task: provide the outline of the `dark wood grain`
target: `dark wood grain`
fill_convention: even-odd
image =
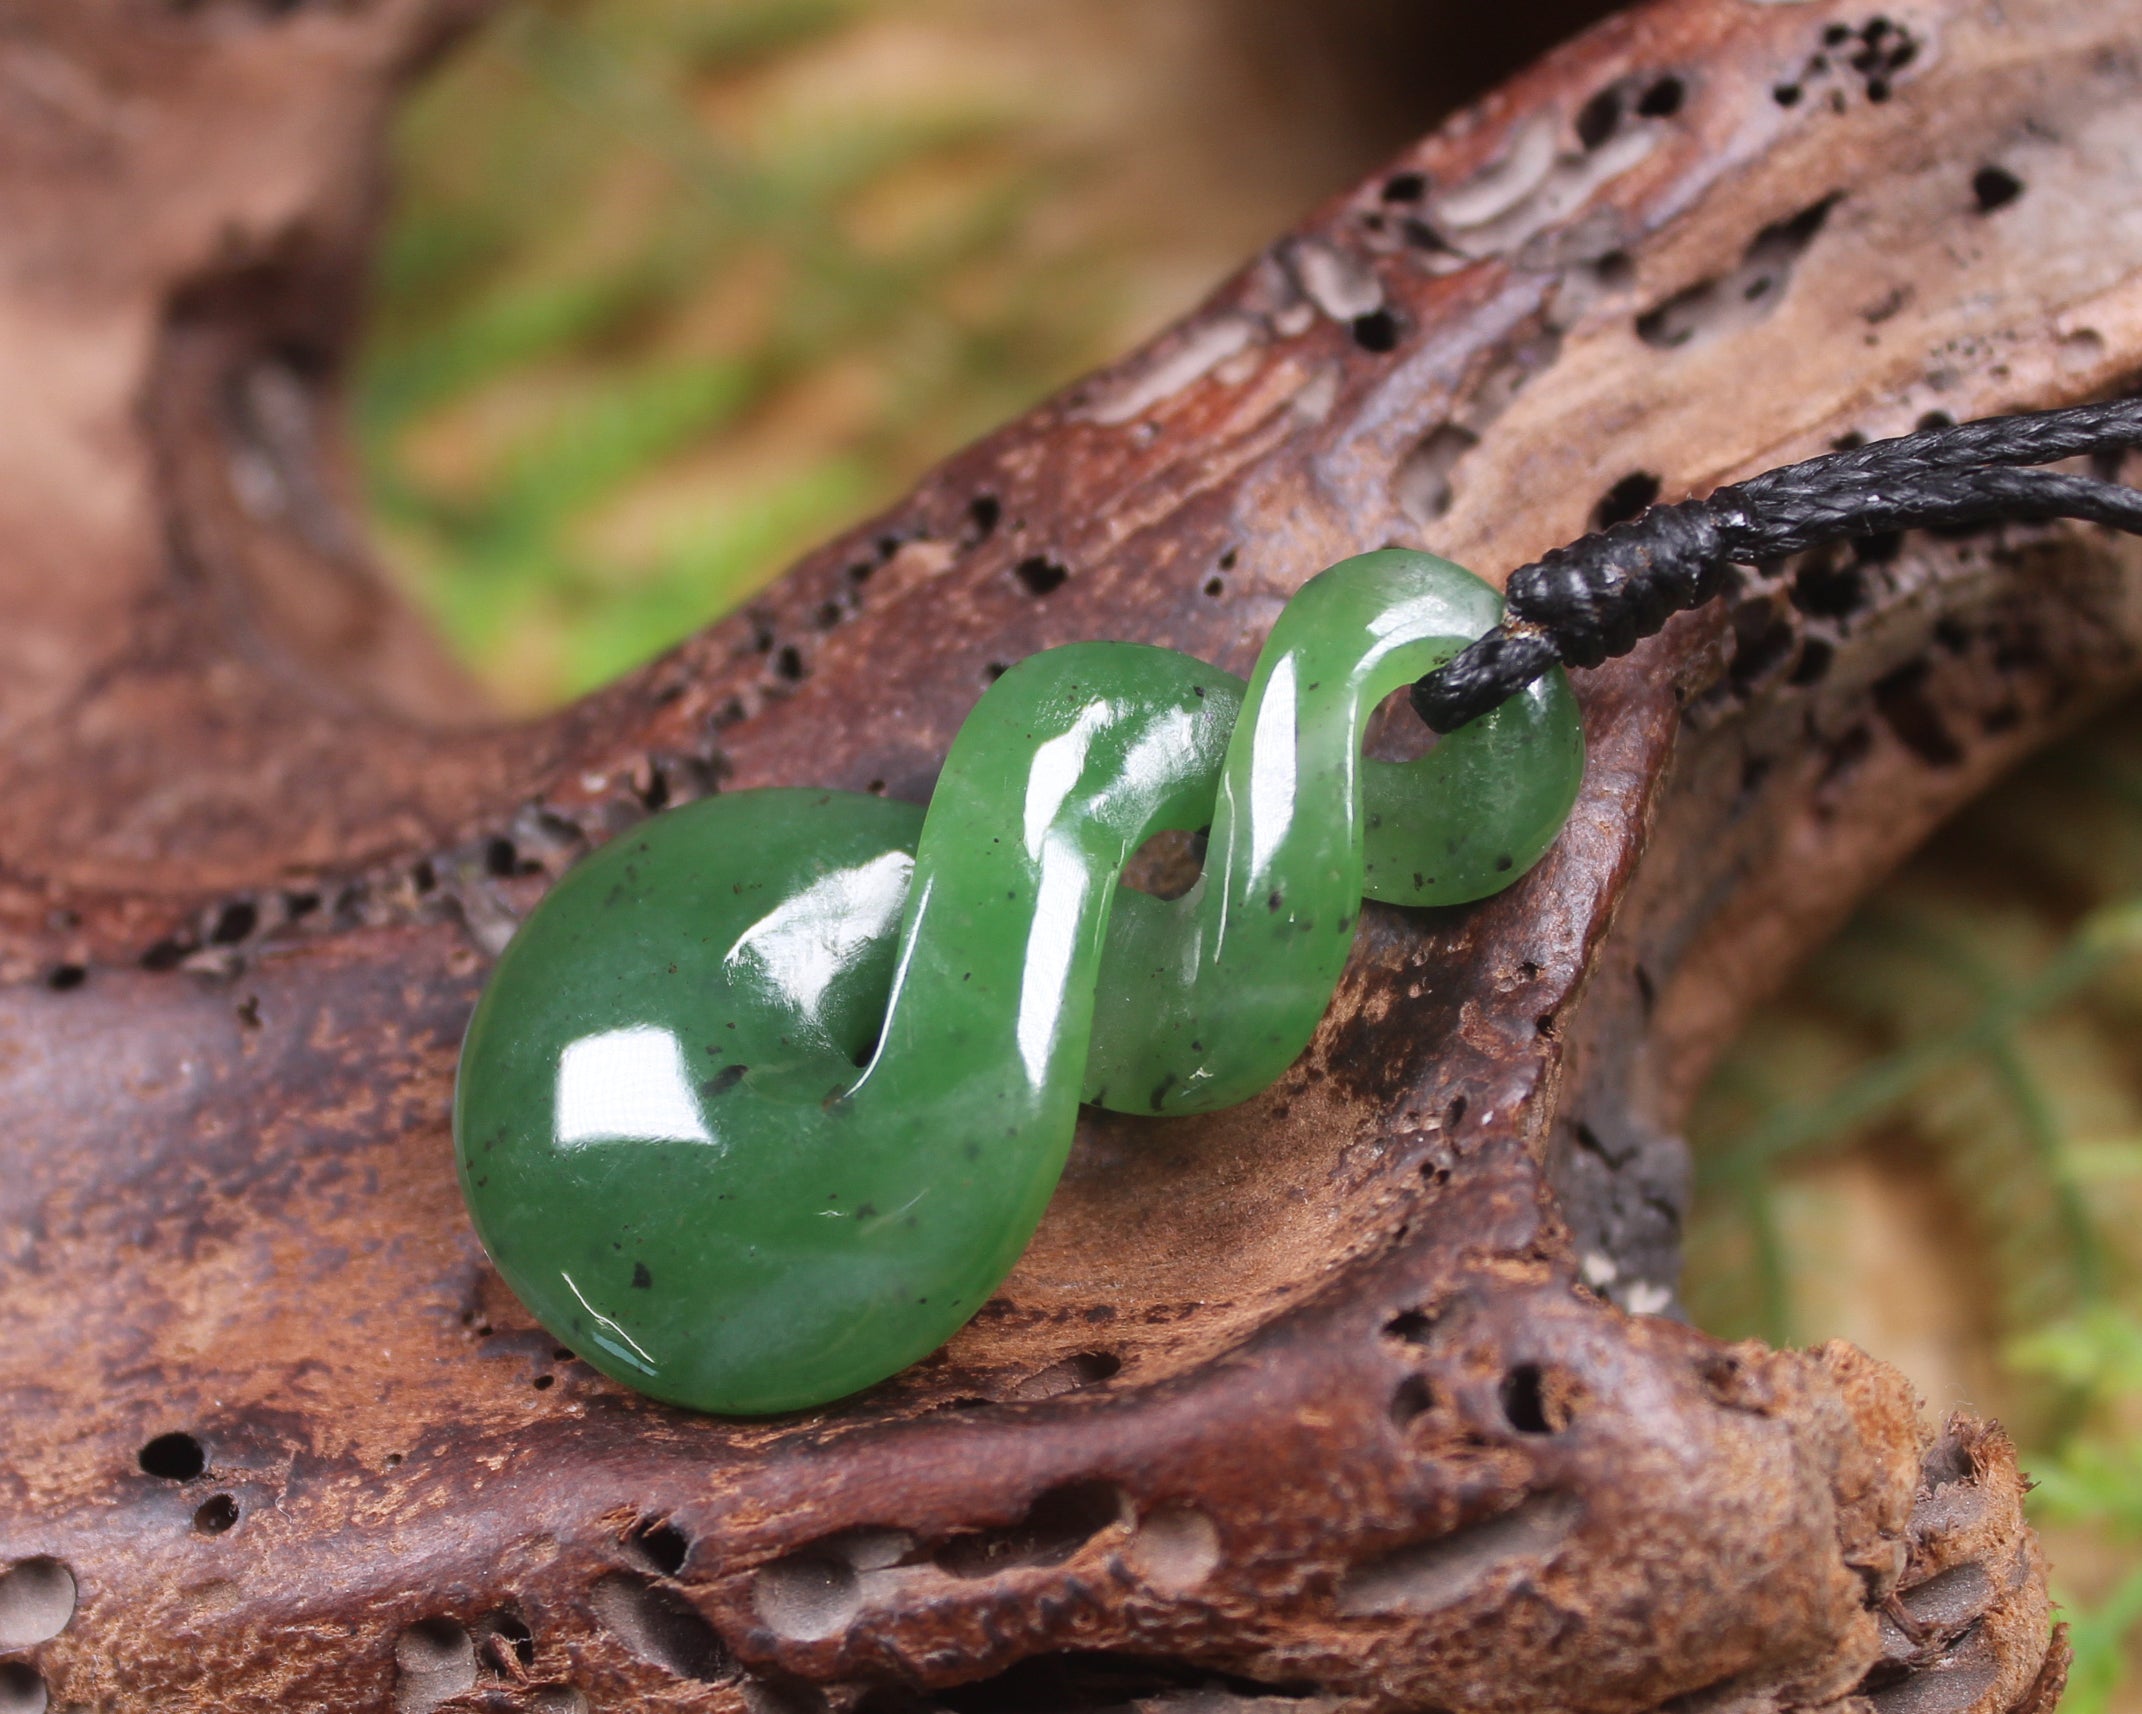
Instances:
[[[1039,1239],[1000,1297],[936,1359],[840,1407],[752,1425],[692,1417],[627,1395],[552,1346],[485,1265],[454,1195],[446,1119],[457,1037],[490,956],[552,875],[653,806],[718,789],[803,781],[920,799],[991,666],[1075,637],[1145,638],[1243,669],[1287,594],[1324,563],[1385,542],[1428,544],[1495,576],[1578,531],[1635,475],[1674,497],[1859,434],[2107,393],[2142,366],[2142,232],[2129,213],[2142,128],[2137,0],[1921,0],[1882,19],[1840,1],[1664,0],[1610,19],[1308,218],[1173,331],[945,464],[885,517],[813,554],[753,608],[554,719],[487,728],[365,559],[334,424],[388,101],[469,10],[450,1],[16,4],[0,9],[0,589],[0,975],[0,1572],[1,1692],[119,1710],[1022,1709],[2042,1711],[2063,1671],[2012,1450],[1995,1427],[1926,1424],[1900,1376],[1852,1348],[1725,1347],[1672,1319],[1689,1091],[1743,1009],[1948,809],[2137,674],[2142,568],[2129,546],[2082,527],[2007,529],[1747,573],[1735,598],[1580,682],[1593,755],[1583,799],[1555,855],[1509,894],[1458,912],[1367,911],[1355,962],[1317,1044],[1266,1097],[1198,1122],[1092,1117]],[[1992,162],[2026,190],[1989,214],[1971,183]],[[64,1629],[49,1629],[51,1561],[79,1591]]]

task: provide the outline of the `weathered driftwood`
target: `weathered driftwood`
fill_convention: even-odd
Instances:
[[[919,798],[992,664],[1079,636],[1159,640],[1241,669],[1285,595],[1324,562],[1384,541],[1423,542],[1497,573],[1653,490],[1679,494],[1862,434],[2113,390],[2142,360],[2142,2],[1665,0],[1609,21],[1325,208],[1152,346],[953,460],[880,521],[813,556],[751,610],[573,711],[509,731],[473,727],[364,562],[333,426],[385,101],[463,5],[16,2],[0,35],[0,578],[5,578],[0,1179],[0,1707],[190,1710],[679,1709],[2045,1709],[2061,1676],[2011,1450],[1992,1427],[1924,1427],[1900,1378],[1858,1351],[1723,1347],[1669,1318],[1686,1165],[1672,1126],[1743,1007],[1931,824],[2013,758],[2136,674],[2142,562],[2089,529],[2007,529],[1769,570],[1626,662],[1580,677],[1594,751],[1586,794],[1554,858],[1503,898],[1426,917],[1371,908],[1351,976],[1316,1047],[1265,1099],[1203,1122],[1093,1118],[1038,1242],[997,1301],[937,1360],[840,1407],[764,1424],[701,1420],[624,1395],[536,1331],[483,1263],[452,1189],[446,1114],[457,1036],[489,956],[550,875],[650,807],[718,788],[806,781]]]

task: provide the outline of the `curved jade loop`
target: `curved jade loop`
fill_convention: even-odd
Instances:
[[[1500,598],[1456,565],[1389,549],[1343,562],[1310,581],[1281,613],[1248,686],[1188,656],[1143,645],[1087,642],[1045,651],[1003,674],[956,736],[928,810],[840,792],[761,790],[716,797],[654,818],[578,865],[526,920],[501,960],[464,1041],[454,1117],[461,1182],[479,1233],[510,1286],[549,1330],[612,1376],[654,1396],[712,1412],[765,1413],[825,1403],[885,1377],[933,1351],[981,1306],[1025,1248],[1065,1163],[1081,1094],[1118,1110],[1183,1114],[1242,1100],[1275,1080],[1308,1042],[1340,978],[1361,899],[1453,904],[1506,886],[1545,852],[1573,803],[1583,759],[1574,702],[1559,672],[1407,765],[1363,760],[1360,737],[1377,703],[1495,622]],[[1204,878],[1172,903],[1118,887],[1122,867],[1151,833],[1211,825]]]

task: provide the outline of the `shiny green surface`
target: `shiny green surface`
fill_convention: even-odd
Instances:
[[[1389,549],[1342,563],[1309,582],[1283,612],[1248,684],[1175,652],[1124,643],[1073,644],[1028,659],[995,683],[956,737],[928,809],[808,789],[740,792],[660,815],[579,864],[528,918],[502,958],[465,1039],[454,1118],[461,1179],[478,1231],[509,1284],[547,1328],[613,1377],[659,1397],[714,1412],[763,1413],[823,1403],[881,1379],[934,1350],[979,1308],[1023,1251],[1063,1168],[1081,1095],[1117,1110],[1183,1114],[1243,1100],[1279,1077],[1311,1037],[1344,966],[1361,898],[1449,905],[1496,891],[1538,860],[1568,814],[1583,762],[1574,704],[1559,673],[1407,765],[1363,760],[1360,734],[1377,703],[1495,622],[1499,597],[1460,567]],[[1118,887],[1124,863],[1154,831],[1211,826],[1204,877],[1172,903]]]

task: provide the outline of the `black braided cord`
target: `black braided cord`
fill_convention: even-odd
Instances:
[[[1780,468],[1693,500],[1662,506],[1556,550],[1510,576],[1503,622],[1412,687],[1413,705],[1433,731],[1448,732],[1485,713],[1557,665],[1589,667],[1628,652],[1672,616],[1720,594],[1728,566],[1776,559],[1827,543],[1917,528],[1951,528],[1990,522],[2077,519],[2142,536],[2142,492],[2113,482],[2021,467],[2142,447],[2142,398],[1988,419],[1878,441]]]

